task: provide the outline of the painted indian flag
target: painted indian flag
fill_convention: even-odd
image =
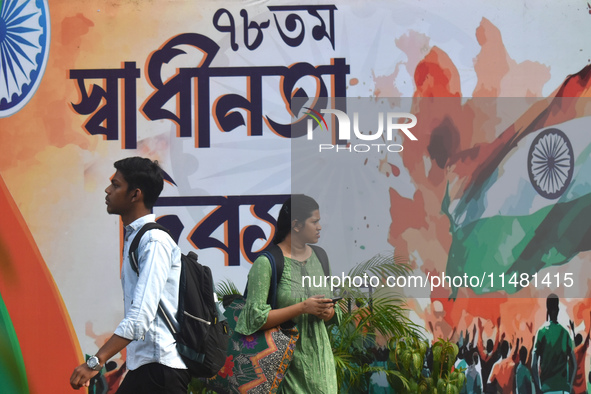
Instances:
[[[493,275],[496,279],[503,273],[508,279],[516,272],[518,277],[523,273],[531,275],[546,267],[565,264],[580,252],[591,249],[591,117],[582,117],[527,133],[499,160],[495,168],[488,169],[488,176],[475,183],[458,200],[450,201],[448,188],[441,209],[450,219],[452,239],[446,270],[446,275]],[[478,294],[500,290],[513,293],[521,289],[496,280],[491,287],[473,288]]]

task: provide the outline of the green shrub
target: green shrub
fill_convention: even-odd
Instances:
[[[400,373],[404,379],[392,374],[388,376],[388,381],[397,393],[458,394],[465,383],[465,376],[462,370],[452,370],[459,350],[456,344],[441,338],[429,348],[427,342],[411,336],[391,340],[389,344],[392,368]],[[430,369],[426,363],[429,349],[432,353],[432,365]]]

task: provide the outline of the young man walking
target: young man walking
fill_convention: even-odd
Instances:
[[[126,367],[129,371],[116,394],[141,393],[166,394],[185,394],[191,377],[176,349],[174,338],[158,310],[159,301],[174,318],[177,312],[181,261],[179,248],[166,232],[159,230],[149,230],[142,238],[137,251],[139,274],[134,271],[129,260],[129,247],[135,236],[144,224],[155,221],[155,216],[150,212],[163,188],[163,177],[158,163],[138,156],[117,161],[114,165],[117,170],[105,192],[108,213],[120,215],[125,229],[122,272],[121,277],[124,296],[124,317],[111,338],[87,362],[75,368],[70,381],[72,387],[76,389],[89,385],[89,381],[111,357],[127,347]]]

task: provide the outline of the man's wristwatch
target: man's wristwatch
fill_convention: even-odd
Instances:
[[[102,368],[100,361],[96,355],[92,355],[87,361],[87,365],[90,369],[98,371]]]

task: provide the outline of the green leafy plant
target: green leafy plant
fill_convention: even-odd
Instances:
[[[193,378],[188,387],[187,394],[217,394],[216,392],[205,387],[205,383],[201,380],[196,378]]]
[[[400,382],[406,382],[406,377],[400,371],[390,368],[386,364],[380,365],[376,361],[375,352],[379,345],[380,340],[385,343],[391,338],[407,337],[412,338],[420,338],[420,328],[408,318],[405,301],[387,286],[379,286],[370,292],[351,286],[346,286],[340,289],[341,293],[345,298],[340,304],[341,310],[341,318],[339,324],[328,325],[328,333],[332,346],[340,392],[368,392],[371,376],[375,373],[384,374],[390,378],[396,377]],[[382,284],[386,278],[408,275],[411,267],[392,255],[379,254],[353,268],[348,274],[350,278],[361,277],[365,275],[377,277]]]
[[[404,376],[404,380],[393,374],[388,376],[389,383],[397,392],[408,393],[453,394],[458,394],[465,383],[465,376],[462,369],[452,371],[458,352],[458,348],[456,344],[441,338],[432,345],[432,367],[428,369],[425,365],[428,349],[428,343],[424,340],[420,340],[415,337],[403,337],[389,342],[390,354],[390,361],[394,369]]]
[[[217,296],[219,301],[222,301],[223,297],[227,295],[241,295],[242,293],[237,287],[231,280],[225,280],[216,285],[215,292]]]

